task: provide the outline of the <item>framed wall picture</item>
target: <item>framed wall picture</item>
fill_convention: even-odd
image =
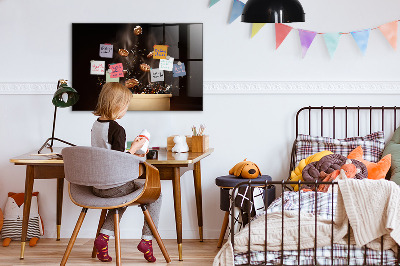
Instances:
[[[80,100],[73,106],[73,110],[80,111],[91,111],[95,108],[100,90],[105,82],[120,82],[129,88],[133,94],[129,110],[176,111],[203,111],[203,23],[179,23],[175,24],[153,23],[73,23],[72,28],[72,85],[80,95]]]

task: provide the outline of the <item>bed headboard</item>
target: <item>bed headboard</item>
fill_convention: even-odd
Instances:
[[[296,115],[296,137],[300,134],[306,134],[316,136],[323,136],[335,138],[344,138],[358,136],[362,136],[377,131],[383,131],[386,140],[390,138],[392,134],[399,124],[397,120],[398,116],[397,114],[400,108],[395,106],[389,107],[383,106],[379,107],[369,106],[370,107],[352,106],[331,106],[327,107],[321,106],[318,107],[312,106],[300,108]],[[295,144],[294,142],[291,157],[290,172],[296,167],[295,162]]]

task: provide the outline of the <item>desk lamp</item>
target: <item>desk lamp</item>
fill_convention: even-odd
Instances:
[[[301,22],[305,22],[305,16],[303,8],[301,4],[298,0],[249,0],[245,5],[243,10],[242,15],[241,21],[249,23],[280,23]]]
[[[57,109],[58,107],[62,108],[71,106],[75,104],[78,100],[79,96],[76,90],[72,88],[67,85],[67,80],[60,79],[57,85],[57,89],[52,98],[52,102],[55,107],[54,113],[53,124],[52,134],[51,138],[48,138],[39,150],[38,153],[39,155],[43,149],[43,148],[48,147],[53,153],[53,141],[56,140],[74,147],[75,145],[66,141],[54,137],[56,119]],[[49,141],[51,141],[50,143],[49,145]]]

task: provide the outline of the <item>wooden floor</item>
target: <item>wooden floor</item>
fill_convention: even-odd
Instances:
[[[183,261],[178,261],[178,252],[176,240],[163,240],[172,261],[170,264],[166,263],[156,242],[154,240],[153,247],[157,260],[155,264],[150,264],[143,258],[143,254],[136,249],[136,247],[140,240],[125,240],[121,239],[122,255],[122,265],[171,265],[169,266],[178,265],[212,265],[213,259],[219,250],[216,248],[217,244],[217,240],[204,240],[204,242],[199,242],[199,240],[183,240]],[[12,241],[9,247],[4,247],[0,246],[0,265],[59,265],[68,243],[69,239],[63,239],[60,241],[55,241],[55,239],[40,239],[37,246],[33,247],[26,246],[25,257],[24,261],[19,259],[20,249],[20,242]],[[93,245],[93,240],[89,239],[77,239],[68,261],[67,265],[115,265],[114,259],[114,246],[113,239],[111,239],[109,248],[110,254],[113,258],[113,263],[103,263],[96,259],[91,258],[91,253]]]

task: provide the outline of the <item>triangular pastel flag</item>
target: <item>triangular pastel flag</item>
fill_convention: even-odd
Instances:
[[[229,21],[229,23],[231,23],[239,17],[242,13],[243,9],[245,5],[244,3],[238,0],[233,0],[233,4],[231,13]]]
[[[284,24],[279,23],[275,23],[276,41],[276,49],[278,49],[278,48],[290,32],[292,29],[293,28]]]
[[[351,33],[353,37],[360,49],[363,55],[365,54],[368,44],[369,37],[370,33],[370,29],[366,29],[366,30],[357,31],[351,32]]]
[[[302,57],[304,58],[307,52],[315,37],[317,33],[317,32],[310,31],[299,29],[300,43],[301,41],[302,51]]]
[[[398,21],[392,21],[394,22],[387,23],[378,27],[383,34],[389,42],[395,51],[397,47],[397,37],[398,25]]]
[[[210,0],[209,8],[210,7],[211,7],[215,4],[221,0]]]
[[[252,23],[252,31],[251,38],[253,38],[266,23]]]
[[[331,57],[332,58],[337,48],[339,41],[340,38],[342,34],[338,33],[325,33],[323,35],[328,51]]]

